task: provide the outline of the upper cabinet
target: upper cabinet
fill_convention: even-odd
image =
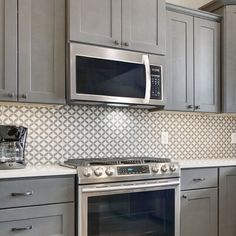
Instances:
[[[65,103],[65,0],[0,0],[0,101],[14,101],[40,103],[52,103],[61,104]]]
[[[166,26],[165,24],[166,20],[165,13],[165,0],[98,0],[69,0],[69,40],[79,42],[126,49],[130,50],[139,51],[156,54],[165,54],[165,30]]]
[[[236,22],[236,1],[230,1],[224,0],[226,1],[215,1],[211,2],[202,8],[202,9],[214,12],[223,16],[222,35],[222,94],[222,104],[223,112],[236,112],[236,81],[235,77],[236,71],[236,30],[235,26]]]
[[[65,0],[18,0],[19,4],[19,67],[19,101],[23,102],[46,103],[65,103]]]
[[[17,101],[17,0],[0,0],[0,100],[5,101]]]
[[[166,75],[168,82],[168,90],[167,94],[168,98],[167,110],[187,111],[210,112],[220,112],[220,26],[220,17],[215,16],[192,10],[190,10],[169,4],[167,8],[167,70]]]

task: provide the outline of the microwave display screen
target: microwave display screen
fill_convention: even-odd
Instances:
[[[103,59],[93,58],[81,56],[76,56],[76,92],[80,94],[102,95],[107,96],[127,97],[132,98],[144,98],[145,96],[146,79],[145,70],[145,66],[142,64],[116,61]]]

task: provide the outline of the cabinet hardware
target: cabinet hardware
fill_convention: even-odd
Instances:
[[[33,226],[27,226],[25,227],[13,228],[10,230],[15,232],[16,231],[23,231],[32,230],[33,228]]]
[[[128,42],[124,42],[123,45],[123,46],[128,47],[129,47],[129,43]]]
[[[28,191],[30,192],[20,193],[11,193],[11,196],[15,197],[26,196],[32,196],[33,195],[33,191]]]
[[[114,43],[116,45],[120,45],[119,41],[117,40],[115,40]]]
[[[192,105],[188,105],[187,108],[188,109],[193,109],[193,106]]]
[[[205,181],[205,178],[194,178],[193,181],[196,182]]]
[[[7,95],[9,98],[13,98],[14,97],[14,93],[8,93]]]
[[[22,94],[22,98],[25,99],[27,99],[27,94]]]
[[[198,106],[195,106],[196,111],[197,110],[201,109],[200,108],[199,104]]]
[[[182,197],[185,199],[187,199],[187,195],[185,193]]]

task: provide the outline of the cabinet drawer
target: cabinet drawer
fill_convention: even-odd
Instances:
[[[69,203],[67,204],[59,204],[47,206],[31,207],[15,209],[0,210],[0,236],[10,236],[18,235],[31,236],[74,236],[74,203]]]
[[[4,180],[0,181],[0,209],[5,208],[19,207],[26,206],[38,205],[58,203],[69,202],[74,202],[74,176],[68,176],[66,177],[40,178],[36,178],[13,180]]]
[[[213,187],[217,187],[218,179],[217,181],[218,175],[218,173],[217,168],[205,168],[197,169],[199,168],[195,169],[186,169],[182,170],[181,177],[181,189],[184,190],[193,189],[206,188]]]

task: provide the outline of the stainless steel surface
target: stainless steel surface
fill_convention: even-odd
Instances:
[[[161,80],[162,88],[162,100],[149,99],[149,102],[147,93],[150,90],[151,84],[150,82],[150,87],[146,88],[146,95],[144,99],[123,97],[109,96],[96,95],[84,94],[80,94],[76,93],[76,57],[77,55],[94,58],[111,60],[124,62],[144,64],[143,57],[145,57],[145,68],[149,64],[163,66],[160,63],[159,57],[152,55],[152,57],[141,53],[125,51],[124,50],[93,46],[74,43],[70,43],[70,59],[69,72],[68,95],[68,103],[78,103],[83,104],[85,102],[91,104],[95,103],[96,104],[102,103],[111,104],[111,103],[115,105],[118,104],[147,105],[146,109],[149,106],[163,106],[167,103],[164,99],[164,84],[163,67],[161,72],[162,76]],[[151,79],[149,74],[150,69],[146,69],[146,73],[148,86]]]
[[[30,192],[16,193],[11,193],[11,196],[16,197],[20,197],[25,196],[25,197],[29,196],[33,196],[33,191],[28,191]]]
[[[145,65],[145,69],[146,77],[145,75],[146,81],[146,86],[145,95],[144,102],[145,104],[149,104],[150,103],[151,87],[151,77],[150,66],[149,59],[148,55],[143,55],[143,64]]]

